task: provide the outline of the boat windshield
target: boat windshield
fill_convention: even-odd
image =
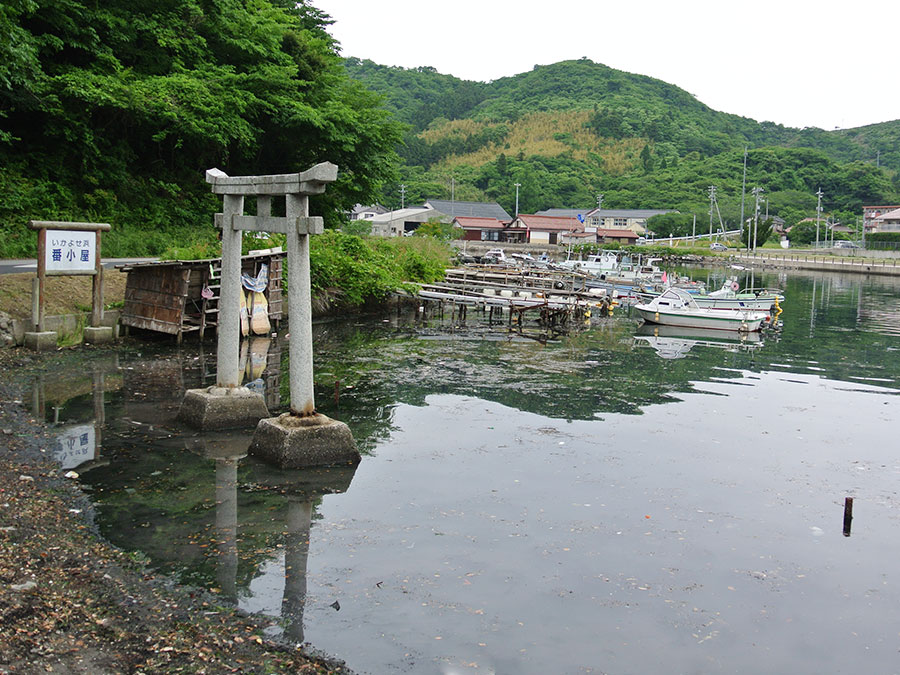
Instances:
[[[658,297],[661,299],[677,300],[687,306],[694,306],[696,303],[690,294],[685,290],[675,287],[670,287]]]

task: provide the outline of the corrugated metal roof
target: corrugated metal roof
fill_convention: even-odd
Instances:
[[[382,223],[402,220],[407,217],[420,216],[425,213],[434,212],[435,210],[419,206],[391,211],[374,216],[371,220],[374,223]]]
[[[497,202],[485,203],[477,202],[442,200],[428,200],[425,205],[442,213],[455,217],[463,216],[470,217],[490,217],[507,222],[513,219]]]
[[[594,208],[587,213],[586,216],[629,218],[636,219],[646,219],[656,215],[671,213],[678,213],[677,209],[598,209]]]

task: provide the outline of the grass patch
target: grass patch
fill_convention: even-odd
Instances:
[[[86,308],[90,312],[92,292],[92,276],[52,276],[45,279],[44,300],[44,315],[61,315],[79,313]],[[0,311],[5,313],[16,319],[26,319],[31,318],[33,273],[0,275]],[[125,287],[127,275],[119,270],[104,270],[104,301],[107,307],[115,305],[122,306],[124,299]]]

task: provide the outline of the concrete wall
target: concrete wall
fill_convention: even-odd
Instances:
[[[44,330],[60,333],[72,333],[77,330],[79,322],[79,315],[53,315],[44,317]],[[11,324],[11,333],[14,342],[13,346],[20,346],[24,344],[24,336],[25,332],[33,330],[33,325],[31,319],[12,319]],[[119,310],[105,310],[102,326],[109,326],[114,328],[114,335],[118,335]],[[90,324],[90,312],[81,315],[85,326]]]

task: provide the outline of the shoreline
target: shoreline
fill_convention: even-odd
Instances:
[[[0,380],[0,580],[0,673],[66,672],[77,673],[198,672],[214,673],[243,672],[351,673],[341,662],[318,654],[308,645],[298,647],[266,638],[263,630],[270,621],[242,612],[205,589],[181,585],[105,541],[94,526],[94,505],[75,480],[68,479],[46,450],[51,442],[46,426],[32,415],[25,404],[27,375],[53,367],[54,356],[38,355],[22,350],[0,350],[0,366],[6,374]],[[79,347],[96,352],[104,349]]]

